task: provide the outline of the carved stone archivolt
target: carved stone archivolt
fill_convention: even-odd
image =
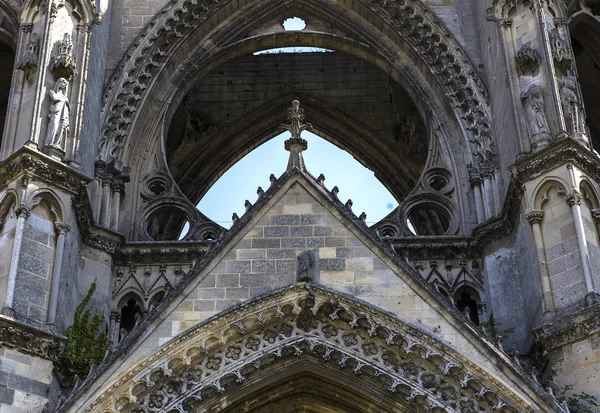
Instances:
[[[392,2],[388,1],[361,0],[362,5],[370,9],[391,26],[425,63],[446,95],[451,107],[455,108],[458,122],[463,125],[463,129],[472,133],[472,152],[486,158],[490,152],[495,152],[491,131],[491,119],[486,91],[474,68],[457,42],[422,3],[405,0]],[[140,104],[151,90],[150,84],[161,72],[170,50],[186,40],[215,10],[227,6],[224,2],[178,0],[170,3],[154,17],[128,50],[106,90],[107,99],[103,109],[104,124],[101,138],[99,156],[106,161],[116,158],[122,158],[121,149],[127,144]],[[315,6],[320,6],[321,2],[315,1]]]
[[[322,365],[332,373],[349,371],[356,377],[357,385],[362,382],[382,388],[399,404],[412,409],[441,412],[490,411],[515,412],[530,411],[533,402],[538,410],[560,411],[558,404],[540,389],[530,388],[535,400],[525,400],[488,372],[427,333],[381,313],[369,306],[308,284],[283,290],[233,309],[225,315],[194,328],[170,341],[136,366],[123,374],[101,393],[87,399],[87,403],[74,405],[72,400],[57,411],[102,412],[128,412],[132,413],[201,411],[216,396],[233,392],[246,380],[280,363],[303,359]],[[498,351],[496,356],[509,374],[523,377],[522,386],[535,386],[516,365]]]

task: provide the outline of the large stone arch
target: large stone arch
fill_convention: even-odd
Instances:
[[[556,401],[550,398],[502,353],[483,340],[481,351],[490,355],[489,359],[471,360],[431,333],[353,298],[316,286],[302,284],[280,290],[241,305],[212,318],[174,338],[130,369],[117,376],[107,372],[96,380],[97,387],[87,390],[77,402],[64,405],[59,411],[115,413],[120,412],[144,413],[157,412],[245,411],[235,409],[251,396],[264,394],[270,385],[280,389],[280,393],[291,394],[290,381],[304,385],[328,378],[329,387],[320,388],[322,405],[334,402],[336,392],[347,393],[350,387],[365,399],[361,402],[383,412],[408,411],[460,412],[465,411],[523,412],[536,411],[561,411]]]
[[[146,27],[126,54],[105,92],[104,121],[99,158],[109,163],[114,157],[127,166],[135,155],[136,140],[158,134],[159,120],[165,116],[167,109],[186,91],[180,89],[201,72],[199,66],[209,66],[227,48],[241,48],[245,35],[239,27],[246,28],[249,20],[261,21],[261,11],[254,20],[244,18],[251,7],[273,13],[274,5],[322,10],[332,20],[343,22],[351,34],[337,37],[352,39],[356,34],[362,43],[347,50],[368,59],[369,50],[374,62],[402,81],[413,98],[432,115],[441,108],[447,109],[457,129],[452,135],[461,135],[463,148],[470,146],[476,160],[488,157],[495,151],[491,135],[491,119],[485,89],[472,65],[456,40],[421,3],[407,0],[375,2],[367,0],[334,4],[323,0],[275,2],[197,2],[182,0],[168,4]]]

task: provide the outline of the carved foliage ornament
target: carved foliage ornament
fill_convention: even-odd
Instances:
[[[39,38],[37,33],[32,33],[29,41],[24,49],[23,56],[19,63],[18,68],[24,72],[27,79],[30,79],[37,70],[38,66],[38,59],[40,44]]]
[[[501,411],[506,412],[529,411],[530,406],[484,370],[423,332],[377,312],[369,307],[338,296],[330,291],[304,285],[276,292],[270,296],[245,305],[220,318],[195,328],[174,339],[131,370],[96,398],[83,412],[112,410],[134,413],[161,411],[201,411],[204,402],[218,393],[223,393],[274,363],[296,357],[307,357],[334,368],[352,372],[361,379],[388,390],[391,398],[398,397],[413,406],[433,410],[437,407],[447,412],[482,411]]]
[[[58,337],[25,327],[17,323],[13,323],[2,319],[0,321],[0,346],[14,348],[21,352],[44,358],[53,361],[58,361],[64,347],[64,341],[61,341]]]
[[[430,12],[418,2],[407,0],[389,1],[359,0],[389,23],[415,51],[430,69],[458,114],[458,119],[473,136],[471,140],[473,153],[484,155],[495,151],[491,133],[491,118],[487,100],[487,93],[476,71],[456,41]],[[155,16],[132,44],[107,88],[106,99],[103,109],[104,123],[100,145],[99,156],[106,161],[120,156],[120,150],[126,144],[135,115],[152,81],[161,70],[169,55],[169,50],[173,49],[201,24],[212,9],[221,8],[226,1],[199,1],[180,0],[171,2]]]

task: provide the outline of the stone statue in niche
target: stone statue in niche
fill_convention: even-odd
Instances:
[[[50,147],[58,149],[64,153],[65,144],[70,132],[70,105],[66,93],[68,85],[68,81],[63,78],[59,78],[55,86],[54,90],[50,90],[48,93],[50,101],[49,113],[48,115],[49,121],[47,134],[45,142]]]
[[[19,63],[19,69],[23,71],[27,79],[29,80],[37,70],[38,66],[38,58],[40,43],[37,33],[32,33],[31,37],[25,48],[22,59]]]
[[[64,78],[70,81],[76,74],[76,66],[75,61],[72,55],[73,44],[71,36],[69,33],[65,33],[63,38],[64,39],[58,42],[58,51],[57,56],[52,59],[50,67],[50,71],[56,76],[60,78]]]
[[[574,75],[568,75],[563,78],[562,86],[560,90],[561,94],[561,101],[568,132],[576,139],[582,139],[587,140],[585,134],[586,128],[583,107],[578,97],[577,90],[577,81]]]
[[[533,150],[536,151],[544,147],[548,146],[551,141],[551,136],[549,132],[548,124],[544,110],[544,102],[542,93],[542,89],[539,85],[532,84],[527,91],[522,93],[521,96],[522,103],[528,119],[528,127],[530,134],[530,138]]]
[[[315,251],[309,250],[303,252],[298,255],[297,260],[296,280],[299,282],[312,282],[316,278],[315,275],[317,269],[315,255]]]

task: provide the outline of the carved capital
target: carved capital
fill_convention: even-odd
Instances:
[[[22,216],[25,220],[26,219],[31,215],[31,211],[30,207],[23,203],[19,203],[15,208],[14,211],[17,218],[21,218]]]
[[[112,187],[113,183],[113,179],[112,175],[108,174],[104,174],[102,177],[102,186],[105,187]]]
[[[56,222],[55,225],[55,229],[57,233],[57,235],[66,235],[70,231],[71,227],[71,226],[63,222]]]
[[[537,224],[541,224],[543,220],[544,216],[544,211],[542,210],[534,210],[525,214],[525,217],[530,224],[532,225]]]
[[[118,193],[122,196],[125,192],[124,187],[125,189],[124,184],[123,182],[119,180],[115,180],[112,185],[112,189],[113,193]]]
[[[575,205],[581,205],[582,198],[582,194],[578,191],[576,190],[572,192],[568,194],[567,194],[565,199],[569,207],[573,207]]]

